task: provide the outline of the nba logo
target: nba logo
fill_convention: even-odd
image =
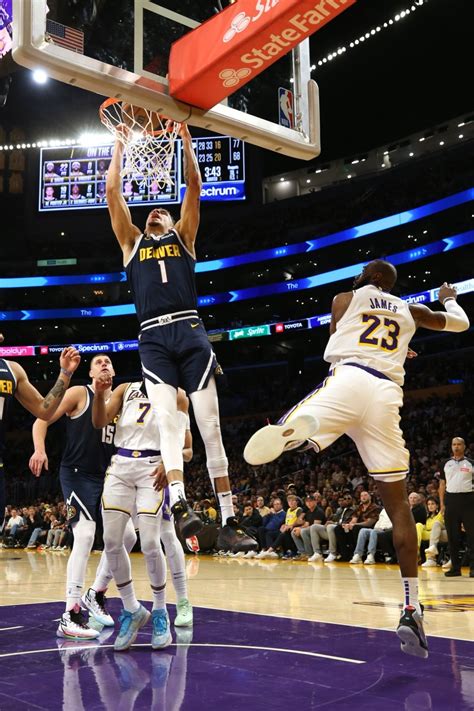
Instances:
[[[294,129],[294,99],[292,91],[283,87],[279,87],[278,92],[279,116],[279,124],[287,128]]]

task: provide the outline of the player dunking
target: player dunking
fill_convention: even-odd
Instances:
[[[197,298],[194,275],[196,259],[194,247],[200,218],[200,196],[202,183],[188,128],[182,123],[179,134],[183,142],[184,172],[186,187],[179,220],[176,225],[167,209],[157,208],[149,213],[143,234],[132,222],[130,212],[122,194],[120,171],[124,147],[117,139],[107,178],[107,199],[113,230],[122,249],[124,262],[140,325],[139,350],[146,387],[160,430],[161,452],[169,485],[171,509],[183,537],[188,538],[200,530],[202,523],[186,502],[183,475],[183,457],[178,435],[177,401],[176,390],[179,385],[187,392],[192,402],[195,418],[205,446],[209,474],[220,505],[223,525],[218,543],[235,551],[253,549],[256,544],[235,523],[228,470],[228,463],[221,436],[217,393],[214,375],[216,359],[197,311]]]
[[[110,358],[106,355],[95,355],[91,361],[89,374],[92,379],[92,385],[72,387],[47,425],[38,419],[33,426],[34,453],[30,459],[30,469],[35,476],[39,476],[43,467],[48,468],[48,460],[45,448],[45,442],[48,426],[66,414],[66,445],[61,459],[60,480],[64,498],[67,505],[67,517],[74,534],[74,544],[68,561],[66,591],[66,609],[59,623],[57,636],[84,639],[94,639],[100,632],[89,627],[81,609],[81,598],[89,555],[93,545],[97,521],[100,515],[100,503],[104,482],[105,472],[113,452],[114,425],[109,425],[99,432],[92,426],[92,405],[94,397],[95,384],[100,375],[106,373],[112,378],[115,374]],[[95,593],[96,587],[100,592],[101,588],[98,584],[87,592],[83,602],[102,625],[113,625],[113,621],[106,611],[103,593]],[[130,523],[128,547],[132,548],[136,537],[133,527]],[[104,561],[100,562],[98,573],[103,566]]]
[[[153,597],[152,624],[152,648],[159,649],[167,646],[172,642],[169,619],[165,604],[166,564],[160,542],[163,501],[163,490],[155,490],[153,476],[160,476],[157,467],[161,462],[159,428],[143,383],[124,383],[115,388],[107,403],[104,395],[110,388],[112,378],[105,372],[96,382],[96,393],[93,404],[92,417],[94,427],[103,428],[117,417],[115,440],[117,450],[107,471],[102,500],[105,549],[108,563],[115,579],[124,608],[121,617],[121,627],[114,646],[116,651],[124,651],[132,645],[139,631],[148,621],[150,613],[136,598],[132,579],[130,559],[123,543],[124,534],[128,521],[137,513],[141,547],[144,554]],[[192,625],[192,610],[187,600],[184,605],[178,603],[178,618],[187,612],[188,620],[176,619],[175,624]],[[165,487],[167,482],[163,471],[158,489]],[[180,440],[184,443],[184,431]]]
[[[3,463],[3,455],[5,448],[6,425],[9,407],[12,399],[16,398],[24,408],[36,417],[46,421],[51,420],[62,400],[70,383],[70,379],[80,363],[80,355],[74,347],[64,348],[59,358],[60,366],[60,374],[55,384],[45,397],[31,384],[25,371],[18,363],[0,358],[0,529],[3,523],[5,512],[5,487]],[[0,333],[0,344],[5,339]]]
[[[399,409],[403,403],[404,364],[410,340],[418,327],[439,331],[460,332],[469,329],[469,321],[464,311],[456,302],[456,289],[445,283],[439,290],[439,299],[448,312],[434,312],[422,305],[409,304],[389,293],[396,283],[397,273],[394,266],[382,260],[375,260],[366,265],[354,284],[355,291],[338,294],[333,301],[330,335],[324,358],[333,365],[326,380],[286,414],[277,425],[268,425],[255,433],[248,442],[243,455],[250,464],[256,465],[273,461],[284,451],[297,447],[308,438],[317,451],[322,451],[344,433],[352,438],[366,467],[375,480],[385,508],[393,524],[393,540],[398,556],[405,594],[404,610],[397,630],[403,652],[424,658],[429,655],[422,622],[422,608],[418,599],[417,541],[415,523],[408,502],[405,481],[409,468],[409,457],[399,424]]]

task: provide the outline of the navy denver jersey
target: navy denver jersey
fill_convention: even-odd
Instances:
[[[16,388],[16,380],[7,361],[0,359],[0,458],[4,450],[5,444],[6,422],[9,406],[15,394]]]
[[[94,428],[92,422],[92,408],[94,392],[90,386],[85,386],[86,392],[86,405],[78,415],[66,418],[66,446],[61,461],[61,467],[76,468],[80,470],[100,477],[104,476],[114,450],[113,441],[115,430],[115,424],[110,424],[99,430]]]
[[[125,266],[138,318],[141,324],[149,319],[167,314],[197,309],[197,296],[195,282],[195,259],[187,249],[176,230],[172,230],[161,236],[143,235],[137,239],[129,259]]]

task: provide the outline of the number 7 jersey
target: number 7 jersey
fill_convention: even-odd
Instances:
[[[114,442],[117,448],[137,450],[160,450],[160,438],[158,421],[154,413],[142,382],[135,382],[129,384],[124,393],[122,407],[117,421]]]
[[[334,365],[346,362],[354,362],[374,369],[385,375],[402,387],[405,374],[404,366],[409,344],[416,330],[416,326],[408,305],[405,301],[372,285],[366,285],[354,291],[352,300],[344,315],[337,324],[335,333],[330,337],[324,355],[324,359]]]

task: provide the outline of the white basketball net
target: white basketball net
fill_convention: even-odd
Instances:
[[[119,101],[115,101],[111,103],[105,101],[100,110],[100,117],[103,124],[124,146],[125,164],[120,176],[132,177],[140,185],[145,185],[150,178],[158,183],[159,188],[163,189],[174,184],[172,174],[175,141],[181,124],[169,120],[152,111]]]

